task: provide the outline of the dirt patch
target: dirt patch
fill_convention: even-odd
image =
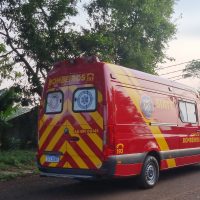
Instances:
[[[37,171],[37,169],[24,169],[12,168],[8,170],[0,170],[0,182],[9,180],[13,179],[17,177],[27,176],[30,175],[39,173]]]

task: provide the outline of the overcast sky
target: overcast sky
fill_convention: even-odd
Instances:
[[[195,59],[200,59],[200,0],[178,0],[174,8],[175,13],[173,19],[177,25],[177,32],[174,40],[172,40],[169,44],[168,50],[167,51],[167,55],[175,58],[175,61],[171,62],[167,62],[166,64],[161,64],[158,66],[169,66],[175,64],[177,64]],[[200,81],[197,79],[190,78],[186,79],[179,80],[177,81],[198,88],[200,87]],[[171,68],[167,70],[157,71],[161,74],[174,71],[176,70],[183,69],[185,65],[179,65],[179,66]],[[170,77],[175,76],[181,74],[181,72],[176,73],[163,76],[164,77]]]

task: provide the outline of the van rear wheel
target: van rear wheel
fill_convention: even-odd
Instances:
[[[158,180],[159,176],[159,167],[158,162],[156,158],[152,156],[147,156],[144,162],[141,174],[140,173],[140,178],[139,182],[140,186],[141,187],[145,189],[151,188],[155,186]]]

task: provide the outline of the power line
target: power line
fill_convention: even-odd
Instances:
[[[182,79],[191,78],[193,76],[190,74],[185,74],[183,75],[181,76],[183,77],[176,79],[172,80],[174,81],[181,80]]]
[[[200,60],[200,59],[194,59],[189,61],[176,64],[167,66],[165,67],[160,67],[156,69],[158,70],[162,70],[168,68],[174,67],[175,66],[179,66],[180,65],[189,63],[193,61],[197,61]]]
[[[179,70],[177,70],[166,73],[162,74],[158,74],[161,76],[162,75],[166,75],[171,74],[176,72],[183,71],[183,69]]]
[[[191,74],[181,74],[183,75],[179,75],[167,78],[169,79],[178,78],[176,77],[188,78],[192,76]]]
[[[175,81],[183,79],[190,78],[188,77],[183,77],[178,79],[172,80]]]
[[[178,75],[176,76],[170,77],[167,79],[171,79],[176,78],[181,76],[182,77],[184,76],[182,75]]]

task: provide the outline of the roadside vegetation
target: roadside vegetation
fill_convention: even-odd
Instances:
[[[37,169],[35,162],[35,151],[31,150],[13,150],[11,151],[1,151],[0,154],[0,182],[3,181],[13,179],[20,176],[24,176],[28,175],[35,174],[38,172]]]

